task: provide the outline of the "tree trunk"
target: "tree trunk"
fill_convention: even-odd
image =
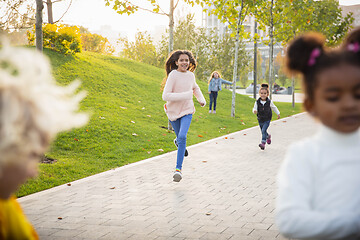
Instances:
[[[43,5],[43,1],[41,0],[36,0],[36,29],[35,33],[36,39],[36,48],[40,51],[44,50],[43,49],[43,36],[42,25],[43,21],[42,16],[42,11],[44,7]]]
[[[239,42],[239,32],[240,30],[238,25],[237,29],[235,47],[234,65],[233,76],[233,82],[232,86],[233,90],[232,95],[231,115],[233,117],[235,117],[235,107],[236,89],[236,84],[238,69],[238,60]]]
[[[257,42],[255,39],[254,46],[254,77],[253,75],[254,79],[253,81],[254,87],[254,92],[253,96],[255,100],[256,98],[257,91],[256,93],[256,91],[257,87],[256,89],[257,81]],[[255,20],[254,29],[254,34],[257,34],[257,23]],[[254,36],[255,38],[255,35]]]
[[[170,4],[169,21],[169,53],[173,51],[174,39],[174,0],[170,0]]]
[[[269,34],[270,38],[269,55],[269,83],[270,99],[272,99],[272,87],[273,69],[273,52],[274,40],[273,31],[274,27],[273,22],[273,10],[274,0],[271,1],[270,16],[270,32]]]
[[[234,64],[233,75],[233,79],[232,90],[233,88],[232,96],[231,115],[233,117],[235,117],[235,109],[236,89],[236,82],[238,74],[238,58],[240,35],[240,28],[242,24],[242,20],[241,18],[244,5],[244,0],[242,0],[241,4],[241,8],[238,16],[238,20],[236,28],[236,32],[235,49]]]
[[[169,49],[169,54],[173,51],[174,39],[174,0],[170,0],[170,4],[169,19],[169,46],[168,51]],[[173,130],[172,126],[169,119],[168,124],[168,130]]]
[[[51,0],[47,0],[46,2],[47,6],[48,18],[48,23],[52,24],[54,23],[53,20],[53,15],[52,6],[52,2]]]

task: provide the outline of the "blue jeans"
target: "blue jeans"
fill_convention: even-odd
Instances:
[[[178,148],[177,155],[177,160],[176,169],[177,169],[181,170],[182,168],[183,161],[186,147],[186,143],[187,135],[192,119],[192,114],[190,114],[182,117],[174,121],[170,121],[171,124],[175,132],[177,139]]]
[[[261,131],[262,135],[262,139],[261,141],[262,143],[266,143],[266,140],[268,136],[267,130],[270,124],[270,119],[269,121],[261,122],[259,122],[259,124]]]
[[[216,105],[218,93],[217,91],[211,91],[211,93],[209,95],[210,99],[209,110],[213,109],[212,108],[212,104],[214,103],[214,107],[213,110],[216,110]]]

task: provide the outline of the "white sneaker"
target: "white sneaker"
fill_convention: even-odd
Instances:
[[[212,113],[212,110],[209,110],[209,113]]]
[[[177,171],[175,171],[173,177],[173,181],[176,182],[180,182],[181,178],[182,180],[182,176],[181,172]]]
[[[213,114],[216,114],[216,110],[213,110]]]

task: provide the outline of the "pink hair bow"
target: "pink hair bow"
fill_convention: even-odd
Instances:
[[[353,52],[355,53],[359,52],[360,48],[360,46],[358,42],[354,42],[356,43],[352,43],[347,46],[347,48],[348,50]]]
[[[316,58],[318,58],[319,57],[321,52],[319,48],[314,48],[316,49],[313,49],[310,55],[310,57],[308,61],[308,66],[313,66],[316,62]]]

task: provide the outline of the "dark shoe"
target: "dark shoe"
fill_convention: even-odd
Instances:
[[[175,137],[174,142],[175,146],[178,148],[177,140]],[[185,152],[184,156],[187,157],[188,156],[188,152],[186,148],[185,151]]]
[[[266,149],[265,148],[265,143],[260,143],[259,146],[261,149],[262,150]]]
[[[266,141],[268,143],[266,144],[271,144],[271,135],[269,133]]]

